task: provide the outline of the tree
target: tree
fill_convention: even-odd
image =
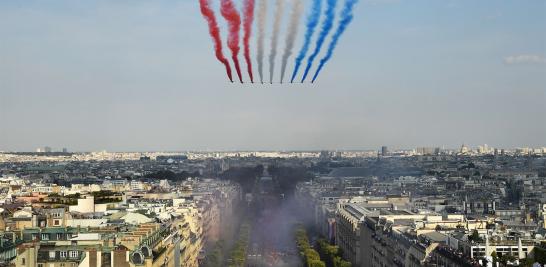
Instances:
[[[352,264],[342,259],[342,255],[341,251],[338,246],[331,245],[325,239],[319,239],[317,243],[318,250],[322,261],[324,261],[327,267],[350,267]]]
[[[263,165],[258,165],[254,167],[234,167],[227,170],[220,174],[220,178],[224,180],[229,180],[237,183],[241,185],[245,193],[251,192],[256,180],[263,172]]]
[[[308,180],[314,177],[311,173],[309,173],[307,169],[303,167],[295,167],[273,166],[275,165],[268,167],[268,171],[279,185],[281,192],[287,194],[291,194],[295,189],[296,185],[300,182]]]
[[[499,262],[499,258],[496,252],[497,251],[493,251],[491,254],[491,255],[493,262],[493,266],[496,266],[497,262]]]
[[[306,266],[311,267],[326,267],[325,263],[319,260],[312,260],[306,264],[308,265]]]
[[[522,267],[532,267],[532,265],[536,262],[532,259],[530,258],[527,258],[520,260],[520,262],[519,266]]]
[[[326,267],[326,264],[322,261],[320,256],[318,252],[310,246],[308,239],[307,234],[303,226],[299,225],[295,232],[297,246],[299,250],[303,260],[306,267]]]
[[[477,243],[483,242],[483,239],[482,239],[477,231],[478,230],[473,230],[472,234],[468,237],[469,241]]]
[[[500,259],[499,262],[500,262],[504,265],[508,264],[506,263],[508,262],[512,262],[516,260],[516,258],[510,254],[503,254]]]

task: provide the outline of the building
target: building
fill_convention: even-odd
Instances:
[[[386,156],[388,155],[388,147],[386,146],[382,146],[381,149],[381,156],[385,157]]]

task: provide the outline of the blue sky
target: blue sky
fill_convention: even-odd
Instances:
[[[484,144],[501,147],[546,146],[546,1],[538,0],[441,1],[407,0],[361,0],[355,11],[355,19],[341,40],[333,58],[323,71],[316,84],[255,86],[226,83],[223,67],[215,60],[205,21],[200,15],[197,1],[142,1],[138,0],[102,1],[49,0],[23,1],[7,0],[0,3],[0,150],[32,150],[41,146],[65,147],[76,150],[291,149],[374,149],[382,145],[393,147],[440,146],[457,147],[464,142],[471,145]],[[223,30],[226,23],[219,17]]]

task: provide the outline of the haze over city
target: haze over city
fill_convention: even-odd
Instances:
[[[0,267],[546,267],[546,0],[480,0],[116,0],[1,0],[0,5]]]

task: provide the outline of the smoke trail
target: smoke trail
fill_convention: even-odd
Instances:
[[[240,50],[239,41],[239,35],[241,23],[241,19],[239,14],[234,5],[233,0],[221,0],[221,13],[228,23],[229,33],[228,42],[228,46],[232,53],[232,59],[234,63],[240,82],[243,83],[242,78],[238,56]]]
[[[269,58],[270,79],[270,83],[274,82],[273,81],[275,63],[276,53],[277,55],[278,36],[279,34],[281,21],[284,9],[284,0],[277,0],[276,5],[276,10],[274,20],[273,30],[273,34],[271,42],[271,50]]]
[[[286,44],[282,59],[281,76],[280,82],[282,83],[284,79],[287,63],[289,58],[292,54],[292,52],[299,27],[299,22],[303,8],[302,0],[294,0],[293,4],[293,8],[288,28],[288,31],[286,40]]]
[[[257,54],[258,70],[260,78],[260,82],[263,83],[263,68],[264,48],[265,28],[266,24],[267,12],[267,8],[268,0],[260,0],[258,8],[258,35],[257,39],[258,45],[257,50]]]
[[[312,66],[313,62],[318,55],[325,40],[328,34],[332,28],[335,16],[335,7],[337,3],[337,0],[327,0],[327,9],[325,13],[326,17],[325,21],[323,22],[322,29],[317,40],[316,47],[312,55],[308,59],[308,63],[304,73],[304,75],[301,81],[303,84]]]
[[[314,83],[325,64],[329,61],[332,56],[340,37],[344,32],[353,19],[353,13],[352,13],[354,5],[356,4],[358,0],[346,0],[345,5],[342,11],[341,16],[340,23],[335,33],[332,38],[332,40],[329,46],[327,53],[324,58],[321,59],[320,64],[311,82]]]
[[[293,82],[298,72],[302,62],[306,55],[308,51],[311,40],[317,25],[318,25],[321,11],[322,7],[322,0],[313,0],[312,10],[307,19],[306,27],[307,27],[305,36],[304,40],[304,44],[299,53],[295,61],[295,67],[291,79],[291,83]]]
[[[244,30],[244,35],[243,39],[244,47],[244,54],[247,65],[248,73],[251,81],[253,84],[254,80],[252,69],[252,64],[250,54],[250,45],[249,43],[252,32],[252,26],[254,18],[254,14],[255,0],[245,0],[244,5],[244,16],[243,20]]]
[[[210,6],[209,0],[200,0],[200,6],[203,17],[207,20],[209,28],[209,34],[213,40],[216,58],[225,66],[228,77],[232,83],[233,81],[232,76],[232,72],[228,61],[225,57],[222,50],[222,43],[220,35],[219,29],[215,15],[213,11]]]

